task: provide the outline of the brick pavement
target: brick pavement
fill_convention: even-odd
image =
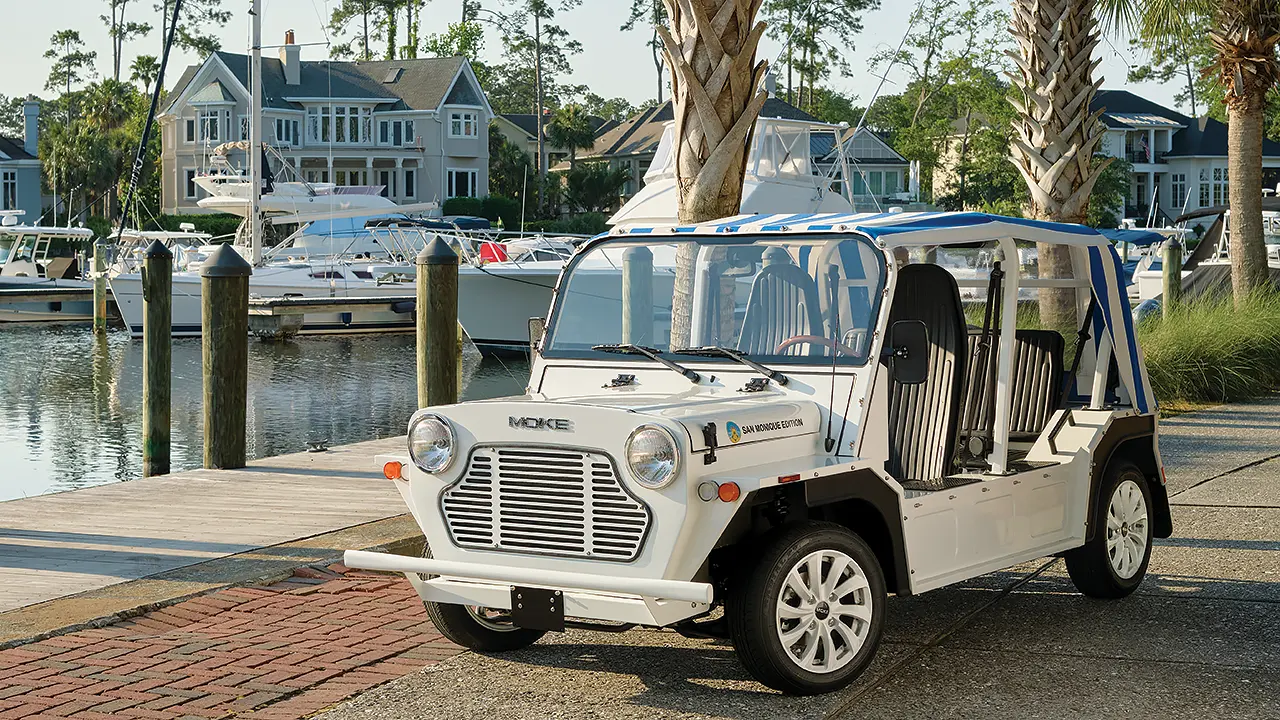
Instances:
[[[290,579],[272,585],[225,589],[98,629],[75,632],[0,651],[0,720],[23,718],[147,718],[155,720],[232,717],[259,720],[293,720],[315,713],[349,696],[430,665],[462,651],[435,631],[410,585],[399,577],[353,571],[335,564],[326,569],[301,568]]]

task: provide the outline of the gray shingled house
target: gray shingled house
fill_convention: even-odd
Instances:
[[[35,224],[39,221],[42,210],[41,179],[41,164],[38,158],[38,119],[40,107],[38,102],[28,101],[23,104],[24,126],[24,136],[19,138],[0,137],[0,211],[24,211],[20,221],[29,224]]]
[[[301,60],[301,49],[288,34],[277,58],[263,58],[264,139],[284,156],[290,174],[311,182],[333,182],[339,185],[381,185],[384,194],[399,203],[439,201],[458,196],[482,197],[488,193],[488,127],[492,111],[468,61],[462,57],[359,62]],[[203,193],[193,179],[208,168],[212,149],[225,142],[248,139],[249,57],[244,55],[216,51],[201,64],[188,67],[170,93],[168,104],[159,117],[162,129],[162,203],[165,213],[201,212],[196,203]],[[234,152],[229,157],[236,166],[244,163],[244,153]]]

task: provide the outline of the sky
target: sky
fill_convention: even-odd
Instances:
[[[647,42],[649,31],[640,28],[626,33],[619,29],[631,4],[630,0],[585,0],[578,8],[559,14],[556,21],[583,44],[583,53],[572,58],[573,75],[564,82],[585,85],[603,97],[623,97],[635,104],[655,96],[655,73]],[[89,50],[98,51],[98,73],[110,72],[110,45],[105,26],[96,18],[107,10],[107,0],[0,0],[9,30],[0,44],[0,93],[11,97],[31,93],[46,95],[44,86],[51,62],[43,57],[51,34],[68,27],[79,30]],[[833,77],[827,84],[856,96],[861,104],[873,97],[878,80],[865,65],[878,50],[895,47],[907,28],[907,19],[914,4],[906,0],[882,0],[882,7],[864,16],[864,31],[847,42],[848,59],[854,71],[853,77]],[[263,0],[263,45],[281,44],[286,29],[295,29],[298,43],[326,42],[325,21],[336,0]],[[1170,107],[1177,88],[1156,83],[1126,84],[1127,65],[1141,62],[1121,39],[1102,43],[1104,89],[1124,88]],[[223,0],[223,6],[234,13],[232,21],[219,32],[224,50],[243,53],[248,44],[248,0]],[[423,16],[423,34],[440,31],[459,17],[461,0],[428,0]],[[159,31],[126,47],[125,67],[135,54],[160,54],[161,41]],[[158,14],[151,9],[156,0],[133,0],[130,19],[160,25]],[[165,85],[171,88],[184,67],[200,60],[189,53],[176,53],[172,58]],[[489,29],[484,56],[497,61],[501,50],[500,38]],[[883,94],[892,94],[906,81],[901,68],[890,72]],[[780,43],[763,41],[759,57],[772,60],[780,53]],[[303,47],[303,59],[318,60],[328,56],[325,46]],[[497,0],[483,0],[483,6],[497,5]]]

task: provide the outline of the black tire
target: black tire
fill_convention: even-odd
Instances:
[[[1068,573],[1075,587],[1086,596],[1101,599],[1116,599],[1128,596],[1141,584],[1147,569],[1152,548],[1153,526],[1151,519],[1152,499],[1147,479],[1136,465],[1126,460],[1112,461],[1103,477],[1097,495],[1093,498],[1095,526],[1093,539],[1082,546],[1064,553]],[[1126,521],[1136,516],[1127,515],[1122,499],[1116,499],[1117,489],[1132,482],[1140,490],[1142,523],[1133,534],[1128,521],[1115,526],[1111,520],[1110,511],[1113,501],[1121,502],[1120,512]],[[1137,551],[1131,538],[1143,539],[1140,559],[1135,565],[1133,558]],[[1125,488],[1129,498],[1133,497],[1132,486]],[[1118,559],[1113,563],[1113,549]],[[1127,558],[1121,559],[1121,555],[1127,551]]]
[[[844,527],[831,523],[807,522],[779,530],[763,540],[753,564],[745,565],[733,580],[726,601],[725,613],[737,655],[753,677],[765,685],[788,694],[809,695],[835,691],[848,685],[866,670],[874,657],[882,636],[888,600],[883,573],[875,555],[863,540]],[[792,569],[819,550],[840,553],[856,563],[867,586],[846,593],[838,599],[853,599],[860,606],[870,600],[870,622],[837,618],[827,601],[835,594],[808,604],[794,589],[790,591],[798,603],[813,606],[817,624],[813,641],[807,633],[786,647],[779,634],[784,630],[777,614],[784,597],[783,588]],[[832,644],[818,646],[824,655],[839,643],[847,654],[841,667],[825,672],[812,672],[793,659],[792,648],[821,639],[817,633],[826,633]],[[836,630],[838,624],[862,638],[861,646],[852,651],[844,633]],[[835,564],[821,559],[819,578]],[[796,631],[807,621],[799,619],[785,631]],[[825,632],[820,622],[825,619],[828,624]],[[811,617],[809,627],[816,627]],[[841,661],[838,651],[833,657]],[[843,580],[835,579],[837,587]]]
[[[482,623],[467,606],[429,602],[424,602],[427,614],[439,632],[452,642],[472,650],[484,652],[504,652],[522,649],[535,643],[544,635],[545,631],[526,629],[507,624],[507,629],[498,629],[490,626],[502,623]]]
[[[454,643],[472,650],[483,652],[504,652],[522,649],[536,643],[546,632],[522,628],[507,623],[481,620],[476,614],[483,615],[488,611],[484,608],[473,608],[467,606],[423,601],[429,618],[440,633]],[[432,558],[429,546],[423,546],[423,558]],[[420,575],[423,581],[434,576]]]

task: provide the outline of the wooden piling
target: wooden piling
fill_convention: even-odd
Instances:
[[[445,241],[437,237],[431,240],[417,257],[416,345],[418,401],[420,407],[457,403],[458,397],[459,370],[458,353],[458,257]]]
[[[100,242],[94,244],[92,267],[93,287],[93,326],[95,333],[104,334],[107,327],[107,291],[105,246]]]
[[[644,247],[632,247],[623,252],[622,261],[623,269],[622,286],[623,298],[622,337],[624,343],[643,345],[652,345],[654,320],[653,311],[653,256],[651,251]]]
[[[1172,238],[1164,245],[1163,256],[1163,292],[1162,311],[1164,316],[1168,317],[1172,310],[1181,301],[1182,287],[1181,277],[1183,260],[1181,243],[1176,239]]]
[[[143,414],[142,425],[143,477],[168,474],[170,470],[172,319],[171,311],[172,295],[172,269],[173,253],[158,239],[148,247],[144,256],[142,279],[144,312],[143,317]]]
[[[223,243],[212,253],[202,266],[202,348],[204,440],[204,468],[244,468],[246,461],[247,365],[248,343],[248,294],[251,265],[229,245]]]

